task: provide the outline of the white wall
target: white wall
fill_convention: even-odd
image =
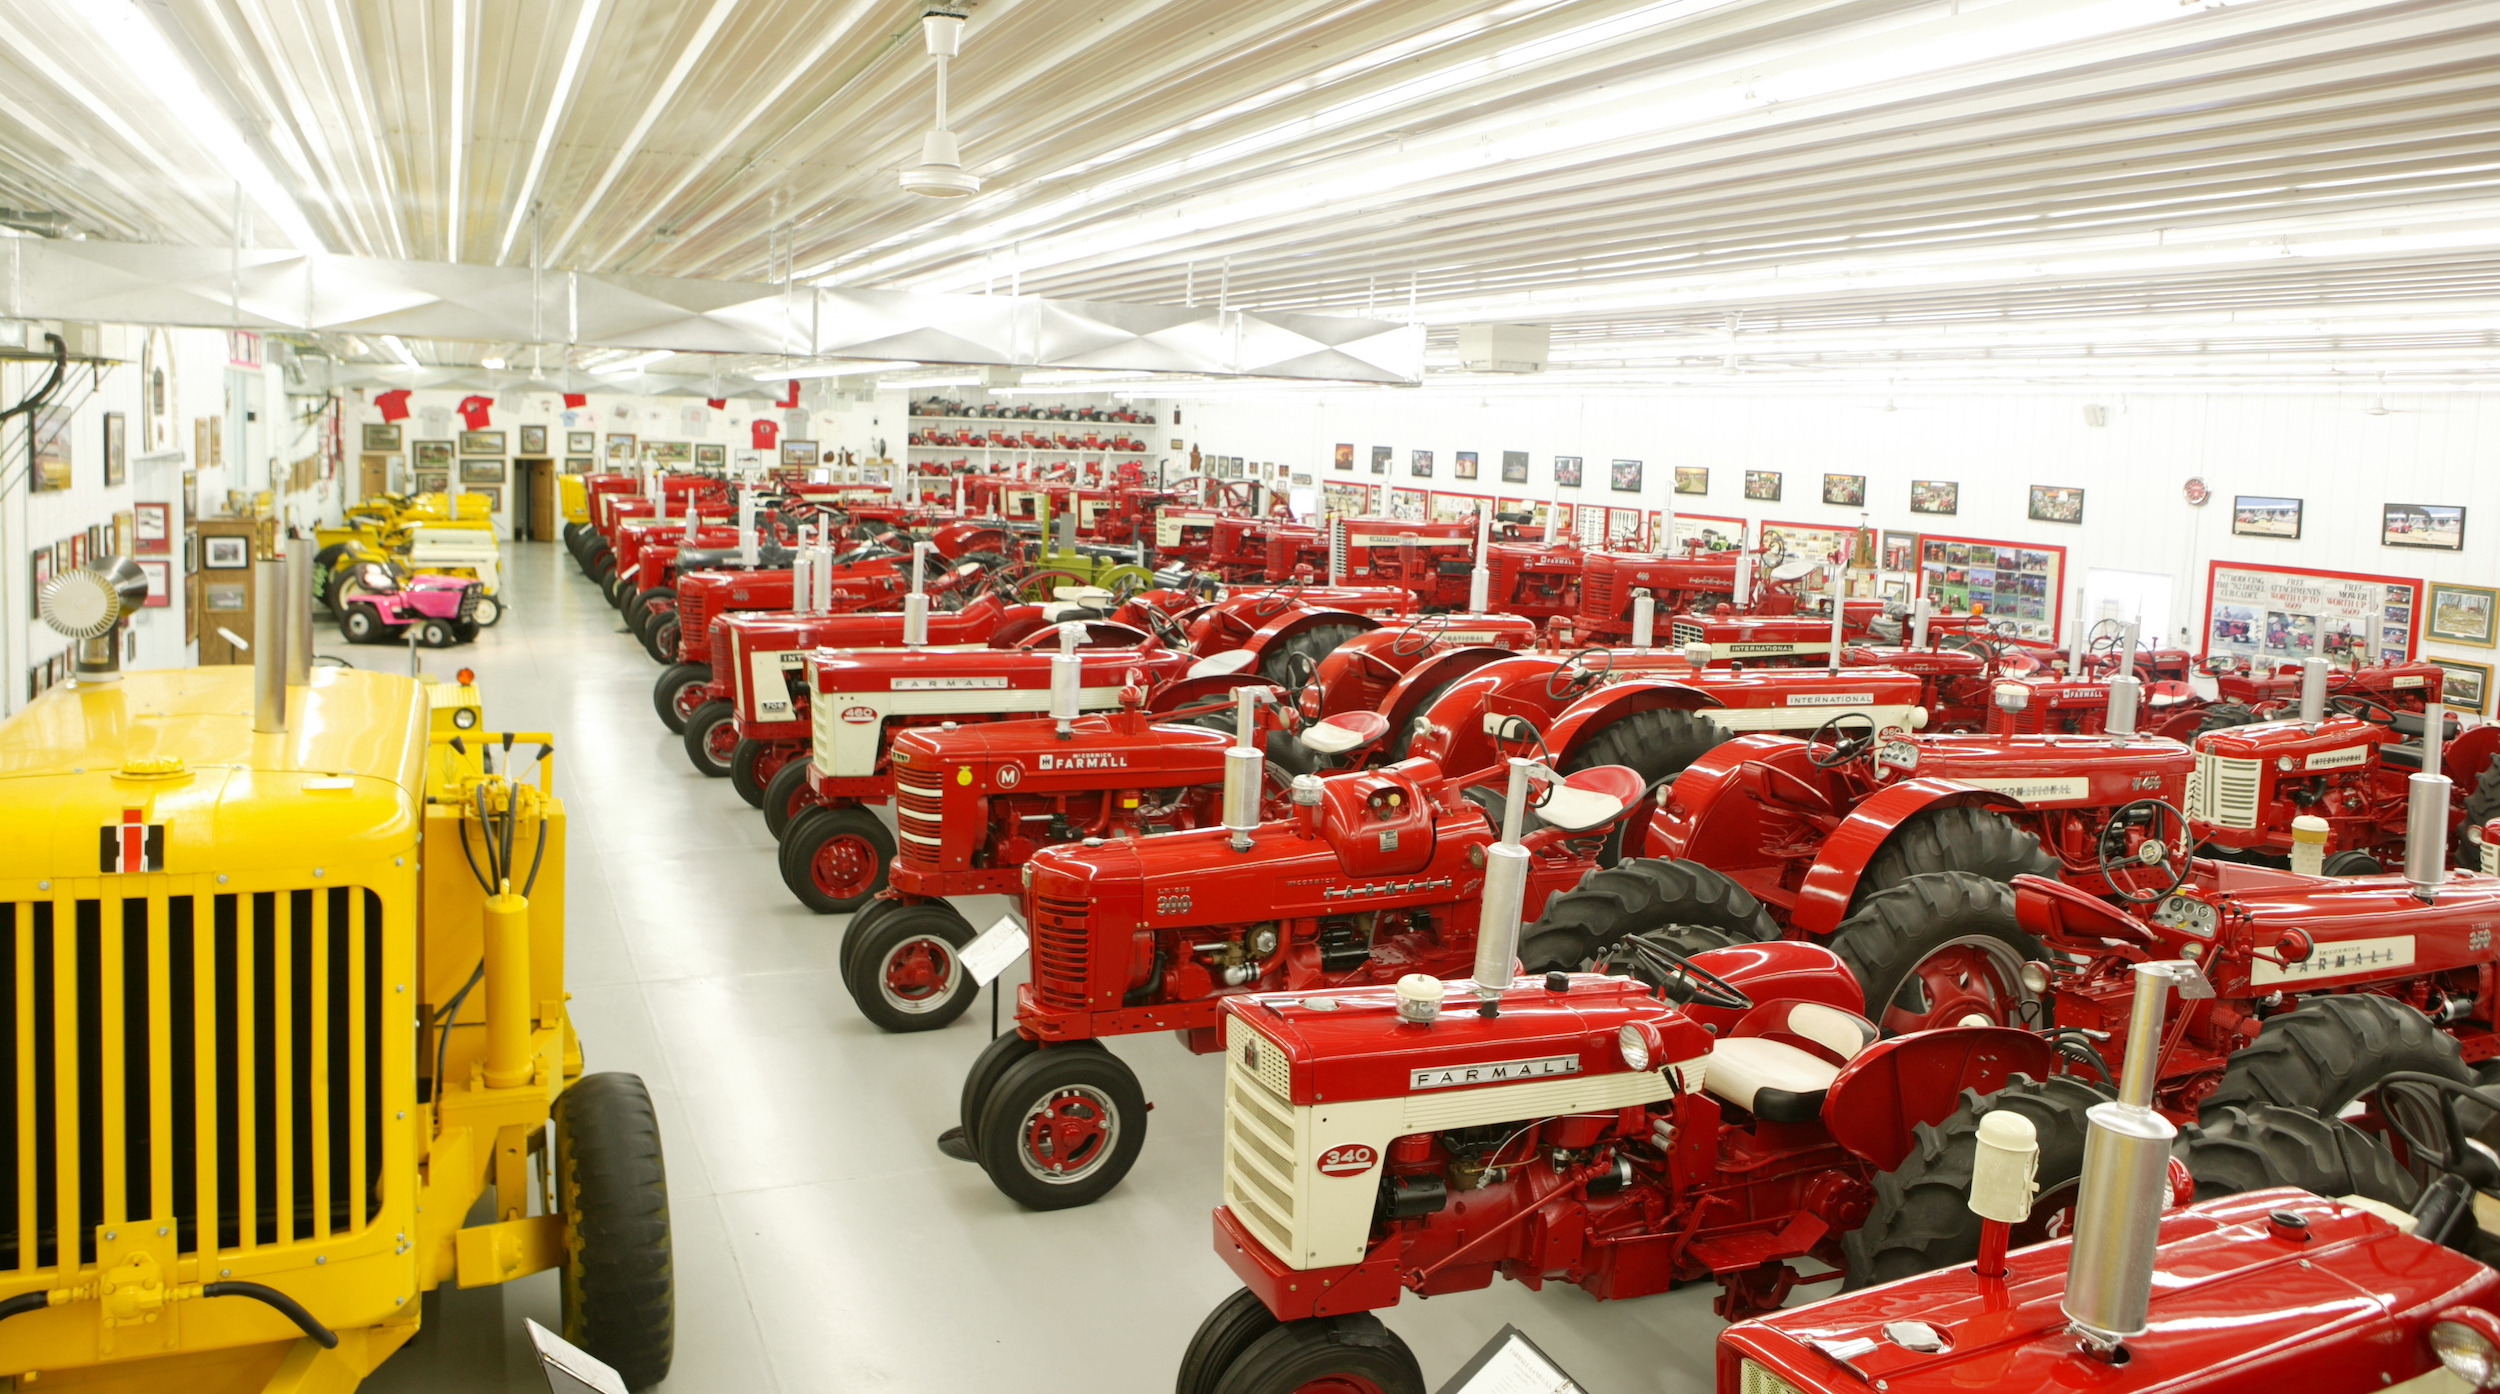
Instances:
[[[2500,574],[2500,396],[2392,397],[2376,416],[2369,396],[1900,396],[1888,412],[1884,400],[1757,396],[1482,397],[1432,392],[1159,401],[1158,414],[1182,407],[1177,434],[1206,452],[1277,462],[1331,480],[1547,498],[1556,454],[1584,457],[1585,487],[1561,493],[1566,502],[1663,508],[1674,465],[1709,467],[1710,495],[1674,498],[1678,511],[1832,526],[1854,525],[1859,510],[1821,504],[1824,472],[1867,475],[1867,512],[1874,527],[2067,546],[2072,587],[2091,567],[2165,573],[2174,579],[2177,627],[2201,625],[2208,562],[2246,561],[2495,586]],[[2466,549],[2458,554],[2380,546],[2380,506],[2392,502],[2466,506]],[[2306,501],[2300,540],[2232,536],[2234,494],[2290,496]],[[2086,509],[2080,526],[2029,521],[2028,485],[2082,486]],[[1909,512],[1912,479],[1958,480],[1961,511],[1950,519]],[[1645,461],[1645,488],[1638,497],[1609,491],[1607,465],[1616,457]],[[1742,498],[1746,469],[1781,471],[1784,501],[1767,505]],[[1529,485],[1496,483],[1501,450],[1530,452]],[[1478,451],[1484,476],[1473,486],[1449,478],[1457,450]],[[1407,478],[1413,450],[1435,451],[1435,480]],[[2202,477],[2215,497],[2200,509],[2182,497],[2187,479]],[[1387,477],[1368,474],[1372,446],[1393,448]],[[1334,444],[1355,445],[1352,474],[1330,468]],[[2433,651],[2489,663],[2494,651],[2441,646]],[[2086,425],[2087,403],[2108,406],[2106,427]]]

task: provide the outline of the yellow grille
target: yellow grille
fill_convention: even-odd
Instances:
[[[1782,1377],[1751,1359],[1741,1359],[1739,1394],[1803,1394],[1800,1390]]]
[[[2191,798],[2191,817],[2220,828],[2253,829],[2257,826],[2263,767],[2261,760],[2225,758],[2200,750]]]
[[[383,903],[373,891],[341,886],[202,895],[168,893],[167,883],[190,878],[137,877],[100,882],[111,895],[0,903],[0,1030],[15,1063],[0,1073],[0,1273],[27,1273],[94,1263],[97,1227],[148,1219],[174,1222],[180,1252],[244,1251],[359,1232],[381,1206]]]
[[[1283,1078],[1285,1067],[1282,1051],[1235,1018],[1227,1018],[1225,1202],[1272,1253],[1291,1260],[1302,1251],[1295,1233],[1297,1180],[1295,1162],[1298,1152],[1294,1111],[1287,1100]],[[1247,1046],[1256,1045],[1257,1064],[1250,1063]]]

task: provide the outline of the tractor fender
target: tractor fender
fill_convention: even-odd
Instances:
[[[2446,743],[2442,751],[2442,768],[2452,781],[2459,802],[2473,793],[2481,776],[2496,754],[2500,754],[2500,725],[2477,725],[2462,732],[2453,740]]]
[[[1238,673],[1181,679],[1153,691],[1146,704],[1146,711],[1158,715],[1205,703],[1241,687],[1257,687],[1270,689],[1279,705],[1285,702],[1283,690],[1253,670]]]
[[[1415,736],[1408,747],[1411,756],[1431,758],[1445,770],[1469,772],[1491,768],[1496,762],[1495,746],[1483,728],[1485,715],[1522,716],[1544,731],[1562,704],[1545,696],[1543,685],[1558,663],[1552,656],[1505,655],[1498,661],[1488,662],[1449,687],[1421,713],[1431,728]]]
[[[1007,535],[1003,528],[987,523],[954,523],[938,529],[929,539],[938,554],[951,560],[959,560],[974,552],[990,551],[1003,554],[1009,550]]]
[[[1149,633],[1131,626],[1101,620],[1071,621],[1055,624],[1043,624],[1016,640],[1011,647],[1028,651],[1056,651],[1059,643],[1058,632],[1071,626],[1081,626],[1083,636],[1079,641],[1079,651],[1109,648],[1139,648],[1158,643]]]
[[[1810,773],[1791,768],[1804,764],[1804,746],[1793,738],[1773,733],[1752,733],[1724,742],[1695,759],[1664,792],[1653,829],[1658,855],[1700,861],[1730,874],[1759,856],[1759,804],[1747,792],[1747,767],[1766,764],[1803,777]]]
[[[1893,1170],[1910,1152],[1917,1126],[1938,1124],[1955,1112],[1965,1089],[1984,1095],[2003,1089],[2017,1072],[2040,1081],[2055,1072],[2056,1053],[2044,1037],[2020,1029],[1992,1026],[1943,1028],[1905,1034],[1867,1046],[1844,1066],[1826,1093],[1821,1118],[1834,1141],[1883,1172]]]
[[[1507,651],[1487,646],[1471,646],[1432,653],[1403,674],[1377,706],[1380,713],[1390,721],[1393,732],[1417,716],[1427,697],[1446,685],[1452,685],[1488,665],[1511,657]]]
[[[1857,1016],[1864,1012],[1863,991],[1842,959],[1825,947],[1796,941],[1775,940],[1707,950],[1691,956],[1694,964],[1738,988],[1759,1005],[1778,1000],[1817,1002]],[[1714,1037],[1724,1039],[1749,1012],[1692,1002],[1681,1009],[1709,1029]]]
[[[1299,634],[1323,625],[1352,625],[1364,630],[1380,628],[1380,621],[1348,610],[1295,605],[1264,621],[1240,646],[1261,657],[1270,650],[1281,646]]]
[[[1640,711],[1664,709],[1693,710],[1722,707],[1724,703],[1717,697],[1677,681],[1653,678],[1628,680],[1607,685],[1584,696],[1563,711],[1543,735],[1557,762],[1567,762],[1574,750],[1588,736],[1619,719]]]
[[[1818,937],[1833,932],[1846,916],[1862,870],[1889,837],[1911,817],[1932,807],[1977,806],[2021,814],[2024,805],[2007,795],[1939,778],[1921,777],[1891,784],[1858,804],[1824,841],[1813,866],[1806,873],[1790,917],[1793,930]]]

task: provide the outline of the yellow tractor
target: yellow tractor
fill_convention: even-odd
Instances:
[[[542,733],[488,733],[474,686],[310,665],[309,541],[294,542],[288,563],[261,562],[254,666],[119,674],[120,623],[145,599],[145,578],[127,558],[52,579],[39,599],[45,621],[76,640],[76,674],[0,729],[0,978],[0,1386],[226,1394],[349,1390],[417,1332],[424,1293],[560,1269],[564,1335],[641,1388],[665,1376],[674,1343],[671,1247],[661,1138],[644,1084],[631,1074],[586,1074],[565,994],[566,814],[552,791],[553,739]]]

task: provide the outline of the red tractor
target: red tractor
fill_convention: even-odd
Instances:
[[[2306,718],[2274,719],[2213,729],[2195,738],[2196,777],[2184,809],[2207,842],[2223,854],[2272,863],[2287,862],[2295,849],[2295,821],[2312,818],[2323,824],[2325,873],[2373,874],[2400,857],[2406,834],[2406,788],[2409,777],[2428,768],[2455,772],[2449,824],[2465,861],[2479,859],[2465,832],[2500,813],[2500,726],[2460,727],[2453,717],[2441,715],[2436,751],[2426,749],[2433,716],[2393,709],[2357,692],[2330,697]]]

